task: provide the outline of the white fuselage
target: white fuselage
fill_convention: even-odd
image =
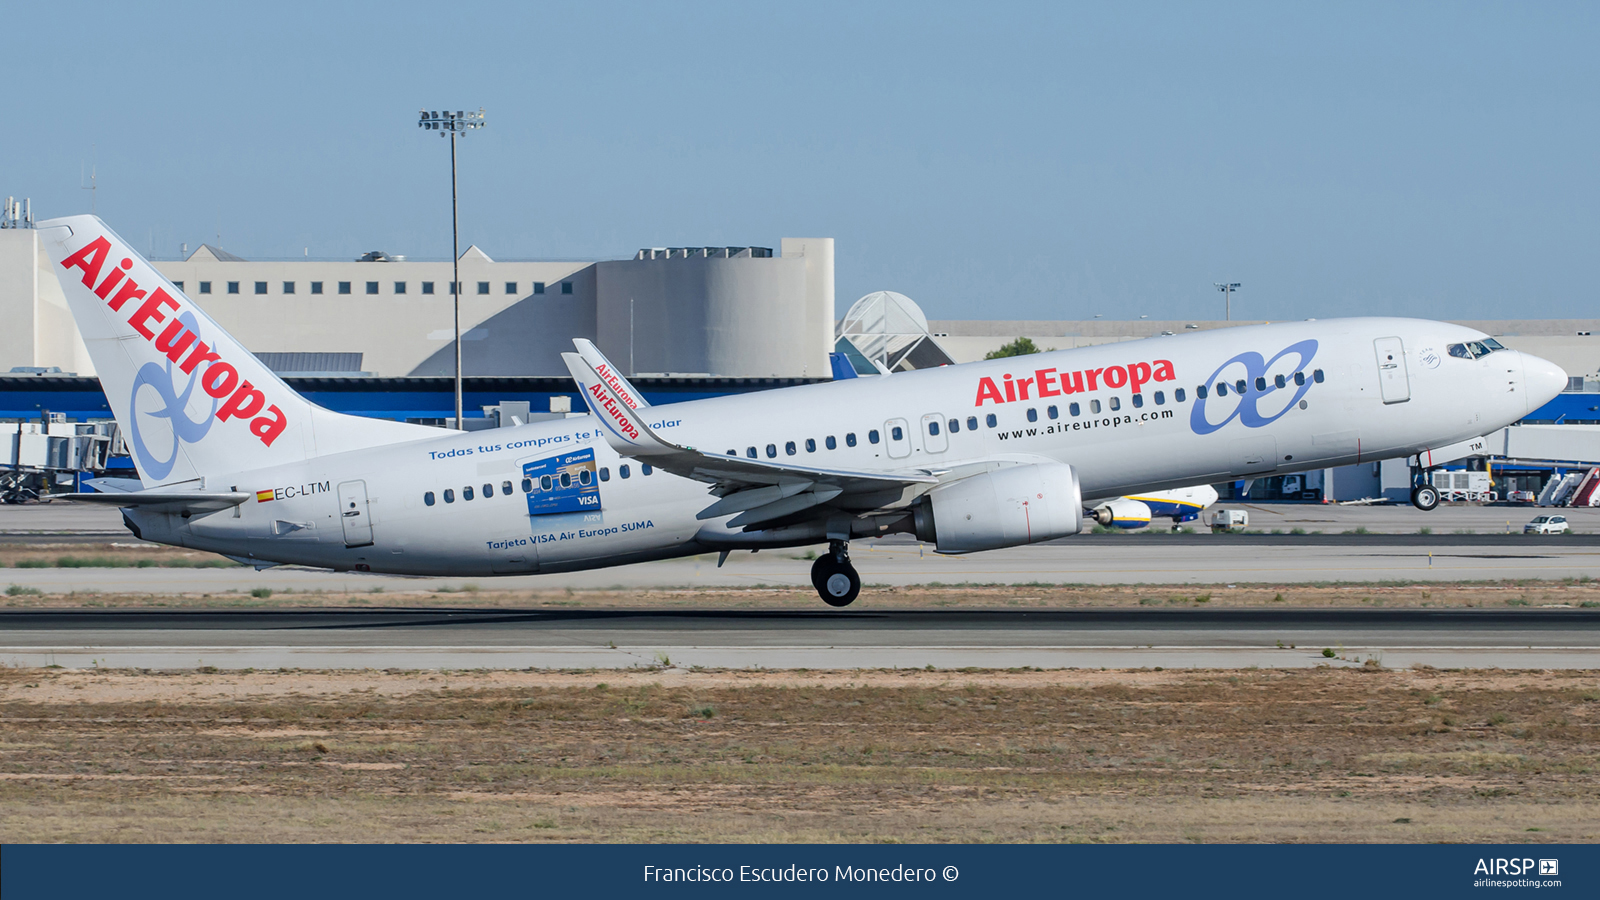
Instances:
[[[1161,489],[1400,457],[1478,436],[1518,420],[1563,388],[1565,374],[1549,363],[1505,349],[1477,359],[1447,356],[1446,346],[1483,337],[1468,328],[1424,320],[1365,318],[1240,327],[674,404],[640,410],[640,418],[663,438],[706,452],[746,454],[794,465],[868,471],[950,473],[979,462],[1054,460],[1075,467],[1085,502]],[[440,433],[438,437],[312,458],[294,464],[205,478],[204,489],[259,493],[238,509],[184,519],[170,513],[128,512],[144,538],[262,561],[399,573],[470,576],[595,568],[737,547],[779,546],[820,540],[741,532],[695,516],[715,500],[704,483],[653,471],[612,451],[592,416],[487,431]],[[537,512],[522,484],[529,473],[556,471],[541,461],[592,451],[597,480],[582,492],[586,509]],[[848,511],[894,510],[916,499],[909,490]],[[347,523],[351,502],[363,505]]]

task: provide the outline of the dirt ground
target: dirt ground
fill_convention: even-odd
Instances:
[[[1101,607],[1275,608],[1382,607],[1488,608],[1493,607],[1600,607],[1600,581],[1570,579],[1547,581],[1420,583],[1169,586],[927,585],[907,587],[864,587],[852,609],[1005,609]],[[501,590],[467,580],[447,590],[386,590],[358,593],[317,591],[297,592],[177,594],[86,592],[35,594],[14,587],[0,596],[0,608],[286,608],[290,607],[591,608],[668,609],[817,609],[816,592],[803,587],[764,587],[743,589]]]
[[[1600,716],[1600,673],[1347,670],[1200,672],[1126,671],[762,672],[658,670],[631,672],[181,672],[10,670],[0,673],[0,841],[764,841],[805,842],[1360,841],[1585,842],[1600,840],[1600,765],[1594,753]]]

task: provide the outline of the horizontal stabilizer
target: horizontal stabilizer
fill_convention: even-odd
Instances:
[[[137,508],[144,511],[174,513],[208,514],[238,506],[253,498],[253,494],[245,492],[157,491],[90,493],[56,495],[56,499],[124,508]]]

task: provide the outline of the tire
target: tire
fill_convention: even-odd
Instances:
[[[812,568],[811,576],[814,587],[823,601],[833,607],[840,608],[850,605],[859,595],[861,584],[860,576],[848,561],[840,562],[830,553],[818,558]]]
[[[1411,496],[1412,505],[1423,512],[1431,511],[1439,505],[1440,499],[1439,491],[1431,486],[1424,485],[1413,489]]]

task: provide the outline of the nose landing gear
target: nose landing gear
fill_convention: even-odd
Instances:
[[[1440,495],[1437,489],[1427,484],[1421,484],[1412,489],[1410,499],[1413,506],[1422,511],[1431,511],[1439,505]]]
[[[817,559],[812,567],[811,576],[813,584],[823,601],[833,607],[846,607],[858,597],[861,586],[860,576],[849,561],[847,541],[834,540],[829,543],[829,551]]]

